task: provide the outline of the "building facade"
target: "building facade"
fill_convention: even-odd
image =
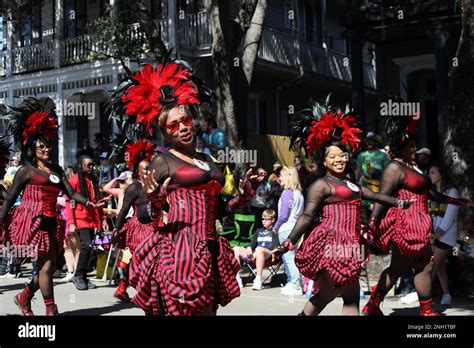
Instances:
[[[97,60],[93,58],[97,48],[94,36],[87,32],[87,23],[105,15],[106,6],[111,1],[97,0],[44,0],[31,2],[31,12],[25,14],[21,32],[14,31],[11,22],[3,22],[3,49],[0,54],[0,105],[17,105],[22,97],[33,96],[43,99],[58,112],[60,128],[60,136],[56,156],[61,165],[74,164],[77,149],[85,137],[92,139],[95,133],[114,134],[114,126],[104,115],[103,105],[125,73],[120,63],[115,59]],[[268,165],[274,160],[288,156],[276,148],[275,141],[289,134],[288,119],[312,98],[323,99],[332,91],[335,102],[343,106],[352,99],[354,67],[351,60],[353,48],[347,40],[342,22],[343,1],[311,0],[268,0],[268,7],[246,115],[237,115],[237,120],[246,116],[247,132],[241,135],[246,141],[248,147],[259,149],[259,165]],[[212,84],[212,38],[210,22],[206,10],[207,0],[151,0],[148,4],[154,19],[161,29],[162,38],[168,48],[174,48],[181,57],[198,65],[199,75]],[[364,98],[363,120],[369,123],[376,119],[377,102],[375,46],[368,41],[361,45],[359,55],[362,59],[358,67]]]

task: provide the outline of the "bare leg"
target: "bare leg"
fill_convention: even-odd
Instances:
[[[397,279],[401,276],[409,269],[410,265],[410,260],[405,256],[403,256],[397,248],[393,249],[391,261],[389,267],[384,270],[381,275],[376,289],[377,292],[385,296],[390,290],[394,285]]]
[[[51,245],[49,250],[47,254],[43,256],[41,261],[39,265],[39,287],[42,294],[44,300],[54,299],[53,280],[53,274],[56,266],[57,242],[53,239],[51,239]]]
[[[265,261],[270,258],[271,258],[271,251],[265,248],[261,247],[257,247],[255,251],[256,256],[255,258],[256,272],[257,276],[261,276],[265,265]]]
[[[360,290],[360,286],[358,280],[356,283],[343,286],[338,290],[338,294],[342,296],[344,302],[342,310],[342,315],[358,316],[359,314]]]
[[[431,298],[431,290],[433,266],[433,262],[431,259],[431,248],[428,244],[422,251],[417,259],[420,261],[415,261],[413,265],[414,271],[414,284],[420,300],[425,300]]]
[[[319,315],[322,310],[331,302],[336,298],[336,292],[333,287],[333,282],[329,275],[326,271],[323,271],[320,276],[318,281],[319,287],[319,292],[311,297],[306,303],[303,310],[303,314],[307,316],[314,316]]]
[[[432,280],[434,281],[438,275],[438,277],[444,294],[449,294],[448,279],[446,271],[446,258],[449,254],[450,250],[441,249],[435,246],[433,248],[433,257],[434,255],[433,265]]]

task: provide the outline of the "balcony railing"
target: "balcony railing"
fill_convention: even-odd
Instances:
[[[195,14],[186,14],[184,19],[178,19],[177,32],[178,46],[183,49],[194,50],[201,50],[210,49],[212,45],[212,32],[210,20],[207,11]]]
[[[317,73],[343,81],[350,82],[352,78],[348,56],[338,52],[332,51],[326,51],[320,47],[307,42],[293,36],[289,33],[283,31],[270,28],[265,28],[262,35],[258,57],[269,62],[276,63],[284,66],[296,68],[302,67],[304,71],[308,71]],[[375,73],[374,68],[371,64],[364,63],[364,85],[367,87],[375,88]]]
[[[98,48],[95,40],[93,36],[89,35],[83,35],[73,38],[64,40],[62,43],[62,64],[67,65],[85,62],[93,56],[94,52],[98,52]]]
[[[14,48],[12,51],[13,61],[13,73],[19,73],[28,71],[32,71],[50,68],[54,67],[54,60],[55,54],[54,43],[52,40],[51,42],[18,48]]]
[[[265,28],[262,35],[258,57],[263,60],[284,66],[302,68],[306,71],[317,73],[350,83],[351,79],[350,65],[346,55],[330,50],[326,51],[320,47],[294,36],[288,32],[271,28]],[[212,33],[209,17],[206,12],[194,14],[186,14],[183,19],[177,19],[176,34],[177,45],[180,49],[196,56],[211,55]],[[54,67],[54,41],[49,43],[14,49],[13,53],[13,73],[18,73]],[[100,50],[93,35],[83,35],[75,38],[63,40],[61,44],[62,54],[61,65],[70,65],[89,61]],[[364,83],[366,87],[376,88],[375,81],[375,71],[372,65],[364,63]],[[160,29],[162,39],[168,47],[170,38],[167,19],[159,19],[154,21]],[[130,26],[130,39],[134,39],[143,34],[137,24]],[[5,57],[0,54],[0,76],[5,74]]]

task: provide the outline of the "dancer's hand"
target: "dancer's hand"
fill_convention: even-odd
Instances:
[[[95,203],[95,207],[97,208],[101,208],[103,207],[111,200],[112,196],[113,195],[109,195],[101,199],[97,202]]]
[[[156,194],[157,192],[161,195],[166,195],[167,189],[168,186],[172,178],[168,177],[160,187],[159,183],[156,181],[155,176],[156,172],[154,168],[150,173],[149,171],[144,175],[143,182],[143,188],[145,193],[149,196]]]
[[[103,220],[102,224],[102,228],[104,232],[108,232],[109,230],[109,226],[106,220]]]
[[[375,218],[370,218],[369,222],[368,223],[368,227],[369,229],[372,233],[376,231],[377,230],[378,222]]]
[[[406,209],[412,205],[412,203],[416,202],[416,198],[407,198],[409,199],[398,200],[398,207],[402,209]]]
[[[285,248],[281,246],[275,248],[271,251],[272,259],[272,263],[274,263],[279,259],[280,259],[283,254],[289,250],[285,250]]]

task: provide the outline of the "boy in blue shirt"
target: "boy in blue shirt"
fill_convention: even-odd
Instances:
[[[272,255],[270,251],[279,246],[278,234],[273,231],[276,215],[275,211],[271,209],[265,209],[262,214],[262,221],[263,227],[256,230],[250,246],[245,248],[243,247],[234,247],[234,252],[239,263],[243,260],[255,263],[256,269],[256,274],[257,274],[252,287],[255,290],[262,290],[262,284],[261,275],[262,275],[266,260],[271,259]],[[242,282],[239,275],[236,276],[240,286],[242,287]]]

